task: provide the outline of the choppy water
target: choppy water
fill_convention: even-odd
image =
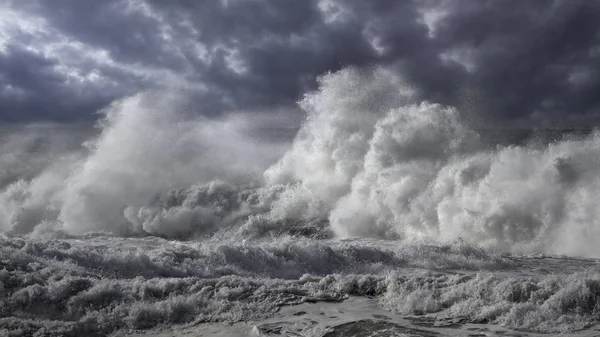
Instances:
[[[598,324],[600,287],[600,267],[597,260],[547,256],[495,255],[462,242],[446,244],[403,244],[399,242],[361,239],[343,240],[296,238],[238,243],[224,241],[178,242],[154,237],[140,238],[122,238],[101,234],[78,237],[47,237],[38,239],[2,236],[0,253],[2,268],[0,279],[2,286],[0,330],[9,335],[75,336],[105,335],[115,331],[142,331],[146,334],[187,328],[203,336],[212,329],[214,335],[267,336],[282,334],[289,336],[352,336],[351,331],[357,336],[387,336],[373,331],[389,330],[389,336],[416,335],[422,330],[434,335],[454,335],[459,331],[504,331],[513,335],[527,335],[522,331],[562,333],[591,328]]]

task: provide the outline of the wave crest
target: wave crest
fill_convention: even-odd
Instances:
[[[471,130],[456,109],[428,102],[419,102],[419,92],[395,73],[379,68],[365,70],[350,68],[320,77],[318,90],[308,94],[298,103],[307,115],[292,143],[255,136],[270,126],[282,126],[263,115],[249,113],[218,119],[197,118],[179,96],[141,94],[116,102],[105,110],[98,137],[89,140],[85,149],[62,151],[59,159],[45,161],[16,180],[14,168],[0,177],[4,184],[0,194],[0,227],[4,232],[29,233],[53,228],[75,234],[104,230],[119,235],[151,234],[171,238],[219,237],[240,240],[271,236],[294,235],[320,237],[368,237],[444,241],[460,239],[503,251],[530,251],[584,255],[599,255],[600,224],[595,199],[600,190],[596,173],[600,160],[600,134],[548,143],[490,146],[481,140],[482,131]],[[6,152],[33,151],[27,146],[13,145],[1,148]],[[0,158],[8,163],[9,155],[4,152]]]

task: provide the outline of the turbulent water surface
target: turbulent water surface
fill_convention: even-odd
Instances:
[[[289,120],[256,113],[235,114],[219,119],[198,118],[177,95],[140,94],[108,106],[97,128],[38,126],[7,128],[0,136],[0,334],[14,336],[188,335],[193,336],[519,336],[545,334],[593,336],[600,333],[600,269],[594,258],[600,256],[600,222],[597,196],[600,191],[600,133],[532,138],[518,142],[489,142],[493,135],[469,125],[457,109],[419,100],[419,92],[385,69],[364,70],[348,69],[321,77],[319,90],[308,94],[299,103],[306,116],[295,136],[266,135],[268,129],[296,128]]]

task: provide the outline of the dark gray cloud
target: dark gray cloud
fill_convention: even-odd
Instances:
[[[543,0],[521,1],[486,1],[461,1],[448,8],[448,15],[438,22],[436,42],[439,50],[462,50],[473,69],[466,78],[467,85],[478,90],[484,97],[485,107],[496,116],[511,120],[526,119],[572,123],[583,122],[588,119],[596,120],[600,109],[600,100],[595,93],[600,92],[599,72],[600,64],[600,1],[549,1]]]
[[[207,115],[230,109],[266,109],[292,105],[306,91],[314,88],[316,75],[351,65],[361,66],[382,65],[396,69],[409,78],[427,99],[455,105],[487,122],[508,122],[519,125],[570,125],[595,123],[600,112],[600,61],[600,1],[590,0],[455,0],[401,0],[310,0],[218,0],[204,1],[114,0],[98,2],[67,0],[18,0],[3,6],[0,16],[0,121],[59,120],[64,121],[94,119],[93,112],[114,99],[140,90],[173,87],[189,92]]]

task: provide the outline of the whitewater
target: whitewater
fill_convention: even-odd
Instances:
[[[201,117],[183,93],[148,92],[121,99],[102,110],[96,127],[41,125],[9,127],[0,131],[0,336],[477,336],[600,336],[600,221],[597,197],[600,193],[600,132],[504,144],[487,142],[485,129],[476,128],[464,113],[455,108],[424,100],[421,92],[396,73],[382,68],[362,69],[350,68],[320,76],[318,89],[297,102],[305,117],[298,127],[288,113],[237,112],[216,118]]]

